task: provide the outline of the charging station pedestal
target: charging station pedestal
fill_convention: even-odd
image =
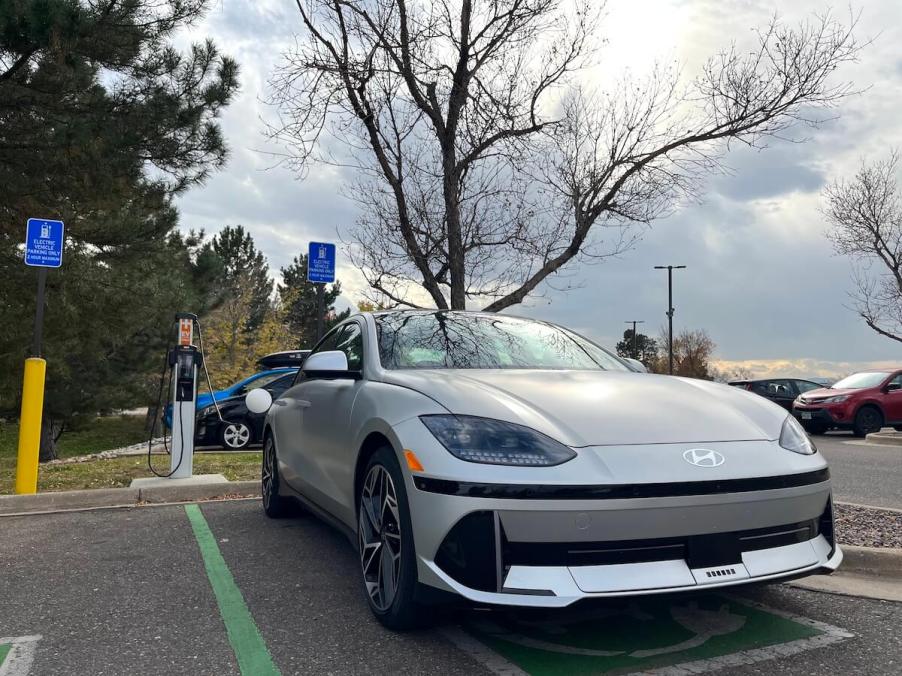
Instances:
[[[179,314],[176,318],[179,324],[178,342],[170,354],[170,366],[173,370],[171,459],[170,478],[179,479],[191,477],[193,473],[193,455],[194,451],[197,381],[200,353],[193,343],[195,315]]]

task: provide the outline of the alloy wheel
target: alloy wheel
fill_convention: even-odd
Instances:
[[[880,422],[880,416],[878,412],[869,408],[861,412],[861,427],[866,433],[879,432],[881,427]]]
[[[265,510],[269,508],[270,503],[273,490],[274,472],[274,468],[275,462],[273,450],[274,446],[272,440],[268,439],[264,447],[261,476],[262,482],[262,498]]]
[[[250,440],[250,429],[244,423],[229,423],[225,428],[223,432],[223,440],[226,446],[233,448],[242,448],[248,444]]]
[[[384,466],[377,464],[371,468],[365,479],[360,499],[358,533],[361,564],[367,591],[374,607],[380,611],[386,611],[392,604],[398,591],[400,579],[402,538],[397,496],[392,478]]]

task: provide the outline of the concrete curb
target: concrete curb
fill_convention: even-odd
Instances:
[[[161,504],[171,502],[185,502],[234,496],[251,496],[255,497],[260,495],[260,482],[256,480],[248,481],[231,481],[202,485],[135,488],[96,489],[40,493],[33,495],[0,495],[0,517],[60,511],[118,507],[132,507],[141,504]]]
[[[837,572],[831,575],[815,575],[788,583],[807,590],[850,596],[870,598],[880,600],[902,602],[902,549],[874,548],[846,545],[842,547],[844,554],[843,562]]]
[[[896,581],[902,584],[902,549],[890,548],[877,548],[846,545],[841,545],[844,556],[843,561],[837,574],[851,574],[873,576]]]
[[[865,440],[868,444],[869,443],[887,446],[902,446],[902,433],[894,432],[877,432],[866,435]]]

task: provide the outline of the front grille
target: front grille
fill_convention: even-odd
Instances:
[[[444,572],[465,586],[478,590],[499,592],[511,566],[537,566],[568,567],[640,563],[673,560],[685,560],[691,569],[706,568],[728,570],[731,566],[742,563],[742,553],[801,543],[822,535],[830,542],[831,556],[835,548],[832,504],[829,500],[821,516],[810,520],[757,529],[681,537],[592,542],[509,542],[497,513],[489,510],[472,513],[462,518],[448,533],[436,554],[435,562]]]
[[[742,552],[777,547],[806,541],[818,536],[818,520],[814,519],[806,522],[781,525],[769,528],[716,534],[669,538],[595,542],[557,543],[526,543],[504,542],[503,560],[506,565],[545,566],[581,566],[623,564],[685,559],[691,568],[702,568],[740,563]]]

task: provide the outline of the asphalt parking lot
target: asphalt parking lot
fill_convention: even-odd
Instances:
[[[830,464],[832,484],[836,500],[879,507],[902,509],[902,447],[896,446],[870,444],[854,437],[850,433],[832,432],[825,435],[814,436],[813,439]]]
[[[308,514],[279,522],[266,519],[256,499],[3,518],[0,545],[0,638],[0,673],[7,674],[417,674],[571,674],[648,672],[697,673],[725,667],[738,674],[898,673],[902,668],[902,604],[823,594],[781,585],[746,590],[734,596],[691,596],[575,606],[569,610],[537,614],[475,609],[439,613],[434,626],[408,634],[389,633],[370,617],[361,588],[354,551],[343,537]]]

